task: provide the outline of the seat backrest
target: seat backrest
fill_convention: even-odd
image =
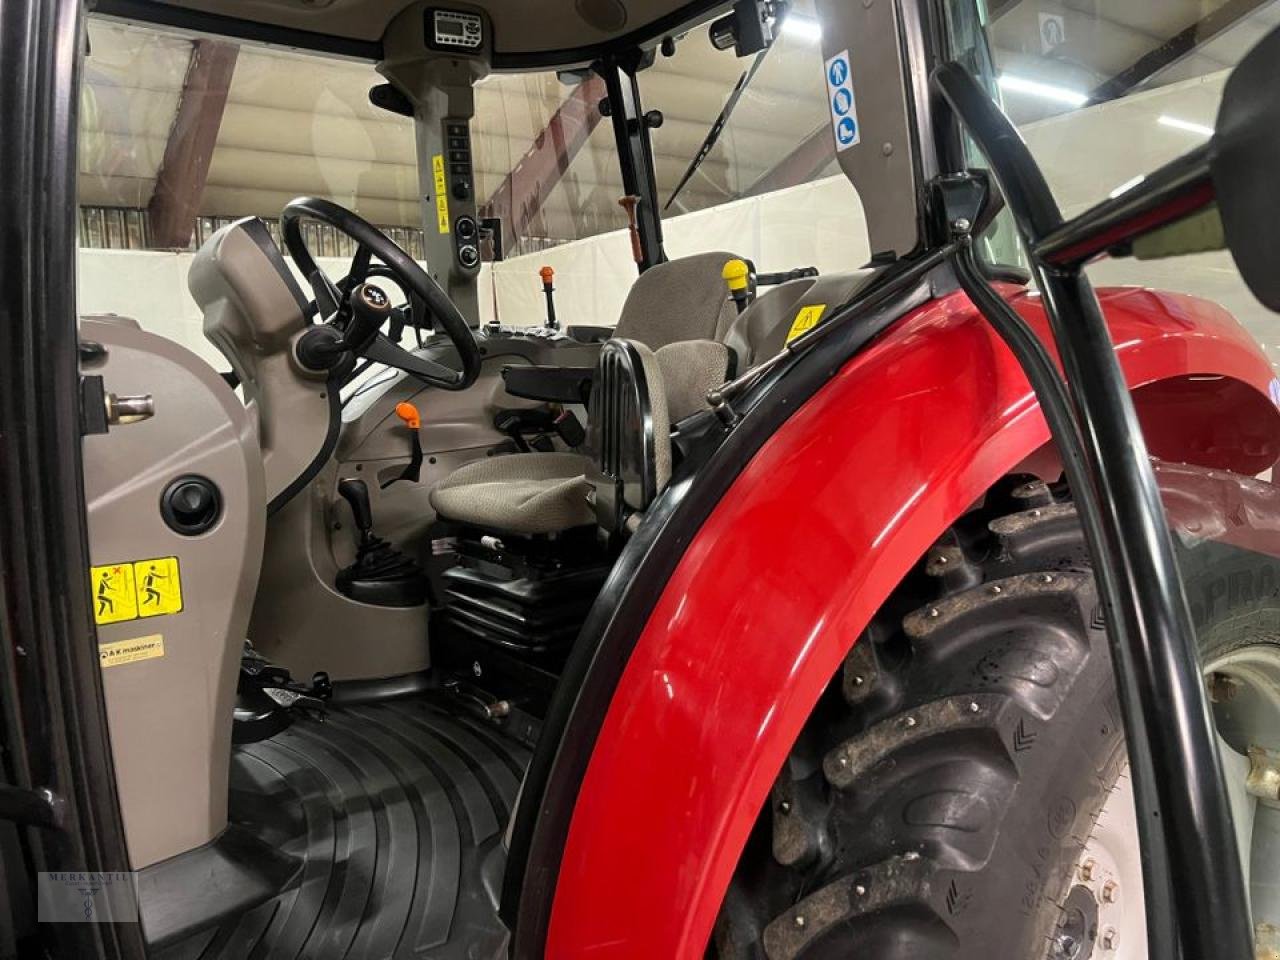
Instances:
[[[676,259],[651,267],[639,276],[629,291],[613,336],[641,342],[653,350],[681,340],[720,340],[734,320],[736,311],[722,276],[724,264],[737,256],[729,252],[715,251]]]
[[[736,357],[736,375],[780,352],[788,342],[804,330],[827,320],[837,308],[846,303],[876,275],[876,269],[867,269],[793,280],[773,288],[757,297],[745,311],[734,320],[722,339]]]

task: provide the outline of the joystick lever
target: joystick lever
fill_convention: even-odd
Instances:
[[[364,547],[371,542],[373,522],[371,505],[367,486],[363,480],[347,478],[340,481],[337,488],[338,492],[350,505],[355,523],[360,536],[359,546]]]

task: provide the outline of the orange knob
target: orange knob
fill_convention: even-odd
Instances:
[[[552,267],[548,265],[546,265],[539,270],[539,274],[544,284],[551,284],[554,278],[554,271]]]
[[[401,402],[396,405],[395,410],[395,414],[410,428],[416,430],[421,427],[421,419],[420,414],[417,408],[413,403],[407,402]]]

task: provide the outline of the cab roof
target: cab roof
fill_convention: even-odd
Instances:
[[[381,59],[383,37],[392,20],[408,8],[445,9],[486,14],[492,38],[490,62],[494,69],[544,69],[582,65],[610,51],[651,43],[733,6],[730,0],[483,0],[461,3],[436,0],[99,0],[95,9],[105,15],[204,33],[375,60]]]

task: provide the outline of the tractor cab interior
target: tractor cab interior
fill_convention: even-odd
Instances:
[[[100,638],[120,666],[103,672],[118,788],[147,941],[163,957],[244,957],[259,946],[281,956],[346,957],[355,943],[380,956],[483,957],[503,946],[512,895],[504,838],[552,702],[574,695],[560,681],[593,606],[609,603],[621,556],[665,490],[696,477],[704,439],[740,415],[721,396],[750,383],[872,281],[873,268],[828,275],[792,263],[770,276],[725,249],[667,259],[648,132],[662,119],[640,105],[637,77],[663,44],[703,44],[753,55],[766,51],[784,7],[753,2],[685,7],[676,2],[433,5],[395,0],[319,4],[102,1],[99,13],[274,42],[310,35],[342,53],[375,53],[384,81],[369,93],[375,106],[413,118],[426,226],[422,263],[359,215],[327,199],[300,196],[281,212],[279,245],[263,220],[248,216],[215,231],[197,251],[188,279],[207,337],[229,364],[227,374],[120,316],[84,317],[80,328],[82,373],[102,380],[111,428],[85,441],[85,474]],[[638,271],[619,316],[556,319],[547,275],[548,315],[482,323],[477,276],[504,227],[481,216],[470,161],[474,87],[488,72],[560,67],[569,81],[603,77],[624,191],[621,208]],[[355,252],[343,276],[326,274],[309,223],[344,235]],[[129,604],[127,587],[146,581],[152,605]]]

